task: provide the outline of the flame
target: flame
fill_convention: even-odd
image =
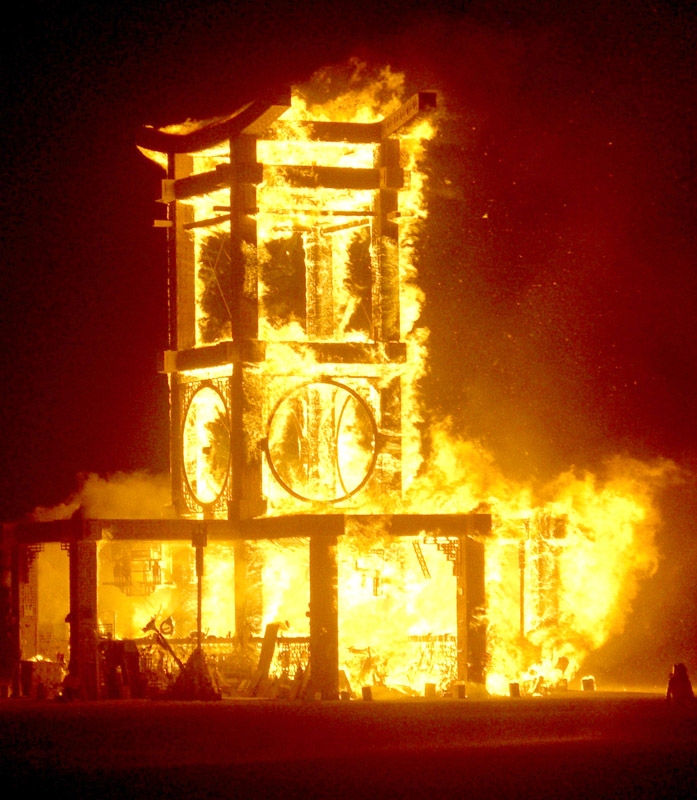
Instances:
[[[428,144],[438,131],[432,118],[397,133],[405,182],[394,219],[399,231],[400,334],[408,352],[404,363],[365,369],[374,393],[396,379],[401,385],[401,495],[356,494],[350,498],[352,513],[492,513],[494,530],[484,543],[486,603],[479,622],[487,627],[487,689],[502,695],[515,680],[523,693],[537,694],[576,678],[586,656],[622,630],[640,580],[656,571],[658,556],[653,536],[659,521],[655,497],[677,470],[669,461],[648,464],[621,457],[611,458],[597,475],[571,469],[545,485],[512,481],[498,468],[494,456],[476,442],[455,437],[444,422],[429,429],[430,457],[424,455],[422,402],[418,386],[428,363],[428,331],[418,325],[424,300],[417,278],[417,240],[426,205]],[[312,187],[313,168],[373,169],[378,162],[378,145],[317,141],[307,138],[305,122],[318,120],[371,123],[384,119],[404,102],[405,77],[386,67],[375,72],[356,60],[342,75],[329,69],[293,93],[292,104],[270,137],[257,141],[257,159],[265,166],[256,195],[257,248],[243,244],[247,280],[257,280],[261,306],[258,337],[266,343],[266,359],[258,365],[255,381],[278,384],[266,412],[275,411],[268,452],[299,480],[305,496],[291,496],[267,470],[263,486],[271,514],[327,513],[324,501],[337,491],[336,511],[343,511],[341,494],[359,486],[374,442],[360,420],[360,403],[380,404],[344,374],[341,365],[319,362],[307,342],[373,342],[373,330],[359,314],[366,300],[350,277],[358,259],[371,259],[372,191]],[[372,684],[420,694],[427,683],[447,692],[456,678],[456,580],[449,557],[429,538],[397,539],[381,529],[355,525],[338,544],[340,661],[351,687]],[[285,638],[308,636],[308,541],[248,543],[259,610],[252,633],[259,637],[267,624],[281,623]],[[178,631],[194,629],[192,550],[163,546],[155,553],[161,582],[145,597],[109,597],[121,636],[136,635],[153,615],[174,617]],[[230,340],[235,333],[211,312],[211,285],[226,256],[222,242],[229,196],[221,190],[188,200],[193,220],[208,223],[191,229],[197,270],[196,344]],[[204,627],[214,636],[226,638],[235,630],[233,549],[209,543],[206,554]],[[313,326],[303,319],[290,287],[296,264],[320,251],[331,253],[333,327]],[[340,450],[340,476],[319,475],[304,449],[305,407],[315,393],[327,396],[318,446]],[[204,426],[191,450],[192,471],[203,484],[203,502],[212,502],[221,482],[209,482],[210,463],[198,447],[211,448],[212,407],[198,415]],[[221,148],[193,155],[193,175],[228,164],[229,154]],[[340,378],[357,396],[341,405],[334,380]],[[302,167],[306,187],[289,187],[288,174]],[[270,278],[289,277],[280,294]],[[220,371],[202,372],[197,377],[217,377]]]
[[[488,671],[487,688],[492,694],[506,694],[510,682],[519,682],[524,693],[545,690],[575,678],[585,656],[622,631],[641,579],[655,574],[659,557],[653,536],[660,522],[656,500],[661,489],[680,476],[675,463],[666,460],[649,464],[619,456],[609,459],[600,475],[570,470],[543,486],[509,481],[498,469],[493,458],[483,447],[451,437],[446,426],[433,429],[433,456],[419,480],[412,485],[412,506],[423,509],[430,503],[443,510],[484,506],[494,517],[494,535],[487,541],[486,567]]]
[[[195,552],[188,543],[157,542],[120,542],[104,540],[99,545],[99,620],[102,627],[116,638],[141,639],[150,620],[154,618],[158,625],[167,618],[173,621],[175,642],[195,642],[198,609]],[[234,604],[234,558],[232,545],[211,541],[207,548],[202,584],[202,632],[211,639],[230,639],[235,629]]]
[[[339,545],[340,617],[340,651],[343,669],[348,673],[352,687],[375,685],[390,687],[406,694],[420,694],[426,683],[434,683],[444,690],[455,680],[455,604],[443,602],[443,597],[455,597],[455,583],[451,564],[435,547],[425,548],[429,575],[424,575],[413,548],[414,542],[363,529],[343,538]]]

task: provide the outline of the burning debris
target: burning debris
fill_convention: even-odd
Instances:
[[[306,87],[248,105],[223,120],[141,132],[141,148],[167,170],[162,184],[171,267],[169,346],[162,359],[171,398],[171,471],[168,496],[144,514],[108,511],[97,503],[68,503],[61,519],[3,527],[3,565],[12,588],[5,607],[22,610],[22,622],[13,632],[15,662],[55,648],[34,607],[49,589],[31,584],[37,544],[62,547],[64,579],[69,585],[70,676],[76,692],[88,697],[141,695],[212,699],[227,695],[335,698],[419,694],[465,696],[465,687],[505,695],[513,683],[526,695],[568,688],[586,656],[621,628],[639,579],[656,568],[654,491],[672,467],[614,459],[603,478],[570,472],[546,487],[521,486],[507,480],[480,446],[451,437],[444,425],[425,430],[418,382],[427,367],[427,333],[418,323],[424,297],[419,289],[415,255],[429,190],[423,167],[442,112],[432,91],[404,97],[404,77],[386,68],[374,73],[355,63],[342,87],[328,70]]]

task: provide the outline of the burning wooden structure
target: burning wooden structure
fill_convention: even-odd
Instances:
[[[256,595],[260,575],[253,548],[262,541],[302,541],[307,554],[309,636],[296,637],[310,646],[302,665],[304,695],[334,700],[347,688],[340,655],[340,609],[342,605],[337,550],[342,540],[369,530],[384,541],[407,541],[424,579],[430,577],[423,547],[448,560],[454,579],[447,602],[453,607],[449,683],[483,684],[486,665],[484,542],[491,525],[487,514],[413,513],[401,502],[409,470],[405,453],[411,410],[407,402],[420,358],[405,334],[405,286],[409,281],[408,234],[414,215],[415,168],[409,149],[421,134],[413,132],[436,106],[436,94],[422,91],[386,115],[366,121],[311,117],[306,109],[297,113],[289,93],[251,103],[225,119],[168,130],[142,129],[137,144],[166,168],[161,198],[169,213],[157,225],[166,229],[169,258],[169,346],[160,363],[170,385],[171,503],[160,519],[73,519],[50,523],[3,526],[3,598],[11,668],[38,651],[27,586],[35,556],[46,543],[59,543],[69,554],[70,673],[85,697],[108,696],[105,668],[124,683],[125,655],[104,658],[119,638],[119,630],[105,636],[98,600],[102,585],[147,595],[163,583],[162,542],[195,552],[197,590],[196,651],[207,649],[201,616],[210,614],[201,592],[212,543],[224,543],[231,555],[226,580],[233,590],[234,626],[217,640],[238,648],[262,635]],[[374,544],[353,566],[381,593],[381,576]],[[153,620],[144,629],[163,638],[172,630]],[[110,552],[108,569],[99,565],[101,551]],[[201,683],[183,689],[201,697]],[[267,645],[280,626],[267,626]],[[262,646],[259,663],[271,659]],[[352,679],[372,682],[362,673]]]

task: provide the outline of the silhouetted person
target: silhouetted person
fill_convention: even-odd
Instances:
[[[692,703],[694,699],[694,694],[690,679],[686,668],[683,663],[676,663],[669,677],[666,697],[667,701],[677,705],[683,706]]]

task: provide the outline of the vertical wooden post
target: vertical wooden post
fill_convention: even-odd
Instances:
[[[459,535],[458,540],[458,557],[456,561],[457,676],[458,681],[480,684],[484,684],[486,679],[486,633],[485,612],[486,606],[484,560],[484,543],[468,535]],[[468,518],[465,526],[469,533],[474,533],[473,520]]]
[[[17,589],[18,577],[17,563],[19,546],[6,537],[3,530],[3,540],[0,552],[1,562],[0,566],[2,578],[0,585],[0,684],[1,690],[0,697],[7,697],[11,689],[14,694],[19,694],[19,664],[21,656],[18,609],[19,598]]]
[[[99,699],[99,667],[97,601],[97,541],[76,540],[70,543],[69,558],[70,590],[70,656],[69,673],[72,684],[85,699]]]
[[[235,634],[242,648],[246,645],[250,633],[247,618],[247,601],[248,587],[247,564],[247,547],[245,542],[237,539],[234,543],[234,592],[235,614]]]
[[[324,700],[336,700],[339,696],[338,621],[338,588],[337,537],[313,534],[310,538],[310,671],[309,693],[311,697],[318,695]]]
[[[183,154],[168,154],[168,189],[163,192],[163,199],[168,202],[168,216],[172,225],[168,231],[169,350],[176,351],[195,346],[195,264],[193,241],[185,226],[193,220],[193,210],[189,205],[176,201],[174,197],[174,181],[188,176],[193,169],[193,161],[190,156]],[[185,514],[185,505],[182,493],[182,484],[184,477],[181,436],[183,418],[181,383],[179,373],[169,374],[170,418],[170,473],[172,502],[177,514]]]
[[[238,349],[230,381],[230,443],[231,461],[230,466],[231,498],[227,517],[234,522],[263,514],[267,508],[262,490],[261,453],[256,446],[260,433],[248,429],[249,413],[256,417],[256,411],[250,407],[250,399],[261,395],[259,371],[253,367],[261,351],[257,346],[259,331],[259,268],[255,254],[257,246],[256,203],[256,184],[263,180],[263,166],[257,162],[257,136],[242,134],[230,141],[230,250],[231,266],[230,285],[224,294],[228,297],[232,337]]]
[[[387,138],[382,141],[377,155],[377,165],[381,171],[381,185],[375,196],[375,216],[373,229],[374,245],[372,299],[373,321],[373,337],[378,341],[400,341],[399,255],[399,236],[398,227],[394,219],[399,209],[398,200],[399,186],[389,178],[399,171],[400,153],[400,140]]]
[[[466,567],[467,537],[462,535],[458,537],[458,556],[455,564],[456,582],[456,613],[457,681],[466,682],[468,678],[468,629],[467,598],[467,572]]]
[[[486,603],[485,588],[485,561],[484,542],[467,536],[466,541],[466,561],[465,566],[466,580],[468,647],[468,680],[472,683],[485,684],[486,678],[486,644],[487,632],[485,618]]]
[[[520,540],[518,547],[519,581],[519,633],[521,644],[525,639],[525,581],[526,559],[526,540]]]
[[[203,618],[203,593],[204,559],[204,550],[207,545],[207,533],[204,522],[203,529],[195,531],[192,540],[192,545],[195,549],[195,557],[197,588],[197,650],[201,651],[202,644]]]

